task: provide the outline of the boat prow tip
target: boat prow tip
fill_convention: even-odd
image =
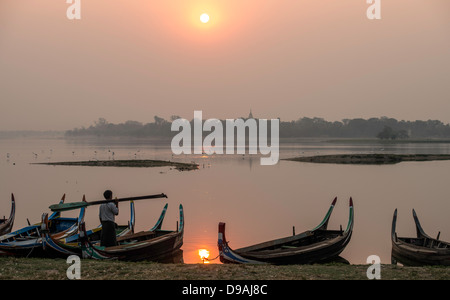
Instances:
[[[332,204],[334,207],[337,202],[337,199],[339,198],[335,197],[332,203]]]
[[[221,222],[220,222],[218,226],[218,230],[220,236],[221,234],[224,240],[225,238],[224,239],[225,233],[225,223]]]
[[[227,247],[227,242],[225,234],[225,223],[221,222],[220,221],[218,228],[218,240],[219,252],[222,253]],[[222,255],[221,258],[221,260],[223,263],[222,259]]]

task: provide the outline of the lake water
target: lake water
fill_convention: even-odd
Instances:
[[[390,263],[391,244],[390,237],[392,217],[395,208],[400,209],[397,230],[400,236],[415,236],[415,229],[411,211],[415,208],[426,232],[434,237],[441,230],[441,239],[450,241],[450,183],[450,162],[410,162],[394,165],[372,166],[317,164],[283,161],[274,166],[261,166],[259,157],[246,155],[204,156],[188,156],[172,157],[170,142],[154,143],[135,140],[109,142],[94,140],[80,142],[57,139],[23,139],[0,139],[0,215],[8,215],[10,208],[10,194],[14,193],[18,203],[14,230],[27,225],[27,218],[33,223],[39,222],[42,213],[48,212],[48,206],[57,202],[65,192],[67,202],[79,202],[85,194],[88,201],[100,200],[104,190],[111,189],[118,198],[166,192],[169,199],[136,202],[136,232],[153,227],[166,201],[169,205],[163,229],[175,230],[178,217],[178,204],[183,204],[185,211],[185,232],[183,249],[184,263],[201,263],[198,253],[199,249],[209,249],[212,258],[217,257],[217,228],[219,222],[226,222],[228,239],[232,248],[238,248],[265,241],[291,235],[293,225],[298,233],[313,228],[321,222],[334,196],[339,198],[329,225],[330,229],[346,228],[348,220],[348,199],[353,196],[355,207],[355,225],[352,241],[341,255],[353,264],[364,264],[369,255],[379,255],[383,263]],[[342,153],[405,153],[450,154],[450,144],[432,144],[326,143],[314,139],[280,144],[281,158]],[[30,163],[103,159],[119,159],[157,159],[187,162],[194,161],[200,165],[199,171],[182,172],[169,168],[125,168],[34,165]],[[98,208],[92,207],[87,210],[86,221],[88,229],[99,225]],[[129,205],[122,203],[117,223],[126,224],[129,218]],[[66,216],[77,215],[71,211]]]

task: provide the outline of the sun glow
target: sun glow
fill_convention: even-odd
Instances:
[[[208,259],[210,255],[210,252],[208,250],[204,249],[200,249],[198,252],[199,255],[201,259],[204,263],[208,263],[210,262],[206,259]]]
[[[202,23],[206,23],[205,24],[209,22],[210,18],[208,14],[204,13],[200,16],[200,20]]]

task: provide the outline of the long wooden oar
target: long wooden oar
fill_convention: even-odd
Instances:
[[[51,211],[56,212],[67,211],[79,209],[90,206],[96,205],[100,205],[105,203],[116,202],[123,202],[130,201],[143,200],[161,198],[169,198],[163,193],[161,194],[144,196],[134,197],[123,198],[119,199],[103,200],[88,202],[80,202],[68,203],[58,204],[52,205],[49,207]]]

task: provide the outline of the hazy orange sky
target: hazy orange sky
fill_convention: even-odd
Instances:
[[[194,110],[202,110],[205,118],[235,118],[247,115],[251,107],[256,117],[290,120],[305,116],[337,120],[346,118],[387,116],[405,120],[434,119],[450,122],[450,0],[382,0],[382,21],[369,21],[366,16],[368,5],[365,0],[145,0],[82,0],[81,21],[69,21],[66,16],[67,5],[65,0],[0,0],[0,130],[47,129],[63,130],[90,125],[101,116],[114,123],[136,120],[144,123],[153,121],[154,114],[168,119],[173,114],[192,119]],[[210,14],[210,23],[202,24],[199,19],[202,13]]]

